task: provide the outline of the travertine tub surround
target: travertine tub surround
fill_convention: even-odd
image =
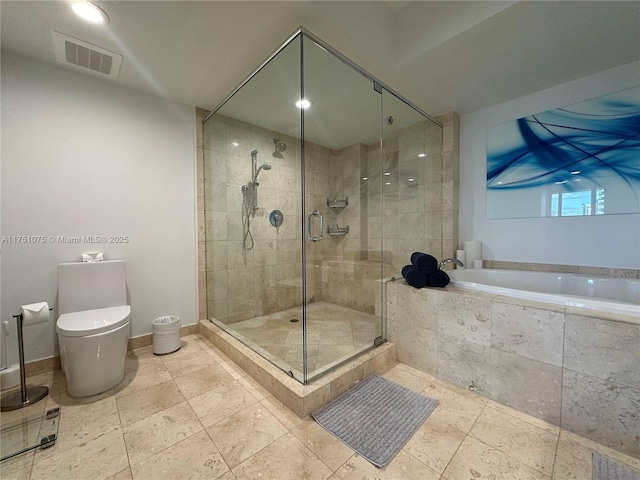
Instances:
[[[552,423],[633,456],[640,457],[640,318],[612,314],[604,312],[537,303],[465,290],[450,286],[443,289],[414,289],[401,280],[386,283],[387,326],[389,340],[396,343],[398,360],[447,381]]]
[[[569,273],[588,275],[592,275],[600,277],[640,278],[640,269],[629,269],[619,268],[597,267],[572,265],[556,264],[533,263],[490,260],[483,260],[483,268],[492,269],[497,269],[518,270],[548,272]]]

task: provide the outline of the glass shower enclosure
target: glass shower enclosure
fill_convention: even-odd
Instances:
[[[309,32],[300,28],[219,106],[203,121],[207,306],[209,320],[304,384],[355,356],[386,341],[383,289],[384,278],[399,276],[399,266],[407,262],[411,251],[426,247],[423,232],[416,232],[416,224],[425,223],[426,165],[423,157],[440,153],[442,129],[439,124]]]

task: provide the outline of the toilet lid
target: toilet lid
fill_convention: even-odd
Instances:
[[[115,329],[123,325],[129,320],[130,314],[130,305],[121,306],[89,310],[69,313],[61,315],[58,319],[56,325],[56,329],[58,333],[64,336],[80,336],[93,335]]]

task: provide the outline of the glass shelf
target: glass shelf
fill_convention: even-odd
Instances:
[[[337,227],[329,227],[328,225],[327,230],[328,234],[332,236],[343,236],[349,233],[349,226],[343,227],[335,226]]]
[[[49,410],[44,414],[39,414],[19,419],[2,425],[0,432],[0,462],[38,448],[42,449],[50,447],[54,445],[57,438],[60,415],[60,407]]]
[[[327,198],[327,199],[326,203],[329,208],[343,208],[347,206],[348,206],[348,197],[344,199],[333,199]]]

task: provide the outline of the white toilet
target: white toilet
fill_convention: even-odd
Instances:
[[[59,317],[56,324],[60,349],[62,367],[66,377],[67,390],[70,396],[79,397],[94,395],[110,389],[122,381],[124,376],[125,360],[130,332],[130,308],[126,300],[125,265],[123,259],[90,263],[86,262],[58,264],[58,285]]]

